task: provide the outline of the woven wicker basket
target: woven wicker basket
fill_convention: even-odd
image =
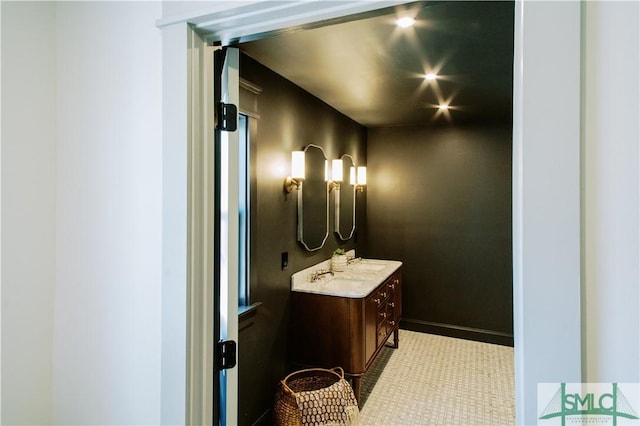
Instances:
[[[276,425],[280,426],[327,425],[354,425],[358,423],[359,412],[357,402],[350,385],[344,378],[344,371],[339,367],[330,370],[317,368],[297,371],[292,373],[280,382],[276,395],[274,407],[274,420]]]

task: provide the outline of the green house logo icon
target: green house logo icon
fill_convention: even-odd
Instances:
[[[579,416],[586,421],[586,418],[599,417],[607,421],[597,423],[607,423],[617,426],[619,419],[640,420],[632,406],[625,396],[620,390],[617,383],[611,383],[611,388],[604,391],[589,391],[573,392],[567,391],[567,383],[561,383],[558,389],[545,408],[540,414],[539,420],[546,420],[555,418],[559,418],[562,426],[566,425],[567,417],[574,416]]]

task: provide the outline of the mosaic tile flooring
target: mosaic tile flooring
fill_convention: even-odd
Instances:
[[[360,425],[479,425],[515,425],[513,348],[409,331],[400,330],[400,348],[395,350],[386,346],[361,383],[361,406]]]

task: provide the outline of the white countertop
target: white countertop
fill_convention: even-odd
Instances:
[[[311,276],[315,271],[323,270],[327,271],[331,269],[329,260],[323,262],[293,274],[291,280],[291,290],[293,291],[352,298],[362,298],[367,296],[397,270],[401,267],[402,262],[392,260],[370,259],[360,259],[348,265],[344,272],[333,272],[333,275],[327,274],[315,282],[310,282]]]

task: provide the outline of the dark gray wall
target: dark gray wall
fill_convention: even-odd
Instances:
[[[255,162],[252,179],[255,184],[253,197],[255,202],[250,213],[255,221],[252,225],[253,275],[256,279],[252,301],[263,302],[258,309],[241,320],[239,340],[239,421],[244,425],[253,423],[272,405],[276,385],[287,373],[290,284],[290,276],[297,271],[329,258],[334,249],[339,247],[360,249],[363,241],[353,239],[346,243],[340,242],[333,232],[333,214],[330,214],[330,234],[322,250],[307,253],[296,241],[296,221],[297,193],[283,194],[283,182],[290,169],[291,151],[303,149],[306,145],[312,143],[323,147],[329,159],[338,158],[345,153],[351,154],[357,163],[365,163],[366,129],[245,55],[241,55],[240,68],[241,77],[261,87],[263,92],[258,96],[258,109],[259,117],[252,142]],[[358,227],[364,228],[365,200],[359,193],[357,209]],[[289,252],[289,268],[283,272],[280,267],[282,252]],[[331,200],[330,211],[334,206]]]
[[[355,248],[362,256],[403,260],[403,318],[401,327],[512,345],[511,176],[511,124],[438,127],[398,127],[367,130],[301,89],[246,56],[241,55],[241,76],[264,89],[258,98],[259,119],[254,121],[252,180],[254,184],[252,238],[254,289],[252,299],[263,303],[258,309],[241,320],[239,342],[240,406],[240,424],[252,424],[271,407],[277,383],[288,373],[290,274],[328,258],[336,247]],[[284,178],[289,171],[290,151],[301,149],[310,142],[322,146],[331,160],[349,152],[358,164],[367,164],[368,184],[365,192],[357,194],[357,236],[347,243],[340,242],[333,232],[333,214],[330,215],[330,235],[324,248],[316,252],[306,252],[296,241],[296,193],[285,195],[282,189]],[[289,252],[289,269],[280,270],[280,255]]]
[[[511,190],[511,124],[434,127],[401,127],[369,129],[367,147],[368,168],[366,248],[364,253],[369,257],[403,260],[403,328],[513,345]]]

